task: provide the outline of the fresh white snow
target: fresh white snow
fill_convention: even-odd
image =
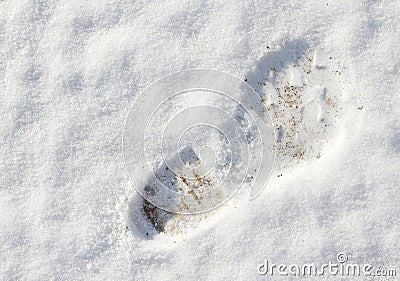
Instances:
[[[399,94],[400,58],[400,3],[396,1],[273,1],[187,1],[183,0],[151,1],[116,0],[110,1],[2,0],[0,8],[0,280],[271,280],[271,276],[259,276],[257,266],[266,259],[273,263],[297,264],[334,262],[339,252],[345,253],[351,263],[368,263],[376,267],[397,269],[397,279],[400,274],[400,176],[400,98]],[[275,125],[280,141],[275,148],[277,159],[275,169],[267,187],[256,200],[250,201],[248,192],[244,190],[222,207],[204,215],[169,219],[179,223],[178,231],[145,234],[153,227],[140,211],[142,201],[130,182],[124,163],[122,144],[125,122],[131,106],[148,85],[168,74],[190,68],[207,68],[223,71],[245,80],[261,95]],[[365,276],[341,277],[328,275],[312,277],[317,280],[365,280]],[[275,93],[287,87],[290,97],[299,97],[289,102]],[[292,280],[292,276],[273,276],[278,280]]]

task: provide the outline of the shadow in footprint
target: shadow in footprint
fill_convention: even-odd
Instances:
[[[291,41],[285,43],[280,47],[276,50],[269,52],[264,55],[256,62],[254,67],[247,73],[246,78],[247,83],[262,97],[263,91],[263,84],[270,79],[269,74],[270,70],[280,71],[289,65],[294,63],[303,56],[309,47],[308,42],[302,39],[299,39]]]
[[[141,237],[144,239],[152,240],[158,234],[165,231],[165,223],[173,218],[175,214],[161,209],[152,204],[140,196],[136,196],[129,204],[129,224],[131,232],[137,237]]]
[[[169,233],[179,233],[181,227],[187,222],[189,215],[183,215],[179,213],[187,211],[183,198],[168,199],[168,210],[176,210],[176,212],[167,211],[153,204],[141,196],[138,196],[130,202],[129,209],[130,225],[131,230],[147,239],[153,239],[154,236],[162,232]],[[185,147],[172,159],[167,162],[173,163],[178,172],[174,171],[164,163],[161,167],[157,169],[155,173],[151,178],[147,180],[142,192],[145,198],[157,198],[158,195],[165,194],[165,189],[171,190],[177,193],[190,194],[196,199],[197,193],[206,182],[200,178],[190,179],[180,175],[179,170],[179,166],[184,167],[191,167],[196,166],[200,163],[200,159],[194,151],[190,147]]]

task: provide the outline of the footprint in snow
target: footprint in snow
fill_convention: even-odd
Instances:
[[[306,42],[300,40],[288,43],[264,55],[244,79],[261,97],[263,108],[271,117],[276,139],[273,146],[267,148],[276,155],[274,171],[279,175],[284,171],[290,171],[303,161],[321,157],[322,147],[332,138],[335,131],[337,118],[340,114],[341,94],[340,72],[334,70],[331,65],[331,57],[323,58],[315,51],[310,51],[309,47]],[[175,235],[186,233],[205,224],[217,212],[225,206],[203,213],[184,215],[186,209],[198,206],[202,210],[215,199],[225,195],[217,192],[208,192],[214,189],[219,180],[196,170],[202,159],[192,148],[188,147],[176,154],[175,160],[180,162],[183,167],[190,168],[192,175],[184,177],[175,172],[171,171],[167,165],[161,165],[157,170],[156,175],[146,179],[144,185],[145,196],[157,196],[161,191],[159,184],[167,185],[172,190],[178,191],[190,195],[173,202],[175,212],[168,211],[156,206],[140,196],[136,196],[130,203],[129,214],[130,224],[133,230],[140,233],[147,239],[153,239],[161,233]],[[235,200],[239,200],[236,196],[231,204],[235,204]]]

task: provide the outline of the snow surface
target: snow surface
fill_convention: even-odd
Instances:
[[[1,100],[0,223],[0,280],[266,280],[270,277],[257,275],[257,267],[265,259],[277,263],[333,262],[340,251],[346,253],[351,261],[400,270],[400,192],[400,108],[399,84],[400,54],[400,3],[396,1],[180,1],[42,1],[2,0],[0,4],[0,96]],[[124,167],[122,141],[125,120],[135,99],[147,85],[170,73],[193,67],[218,69],[247,80],[260,94],[271,85],[274,75],[298,87],[304,79],[311,90],[309,115],[298,121],[312,132],[294,141],[303,151],[294,159],[278,152],[278,166],[267,188],[254,202],[240,196],[207,217],[182,225],[183,233],[159,233],[147,238],[141,231],[137,209],[140,199],[132,187]],[[334,93],[337,110],[329,111],[327,99],[319,85]],[[294,70],[292,64],[307,62],[307,57],[313,58],[310,62],[313,78],[307,78],[307,69]],[[291,132],[285,116],[276,117],[281,132]],[[328,130],[316,126],[324,113],[327,117]],[[266,101],[266,108],[280,99],[271,95]],[[291,106],[288,117],[301,118]],[[322,276],[320,280],[337,280],[335,276]]]

